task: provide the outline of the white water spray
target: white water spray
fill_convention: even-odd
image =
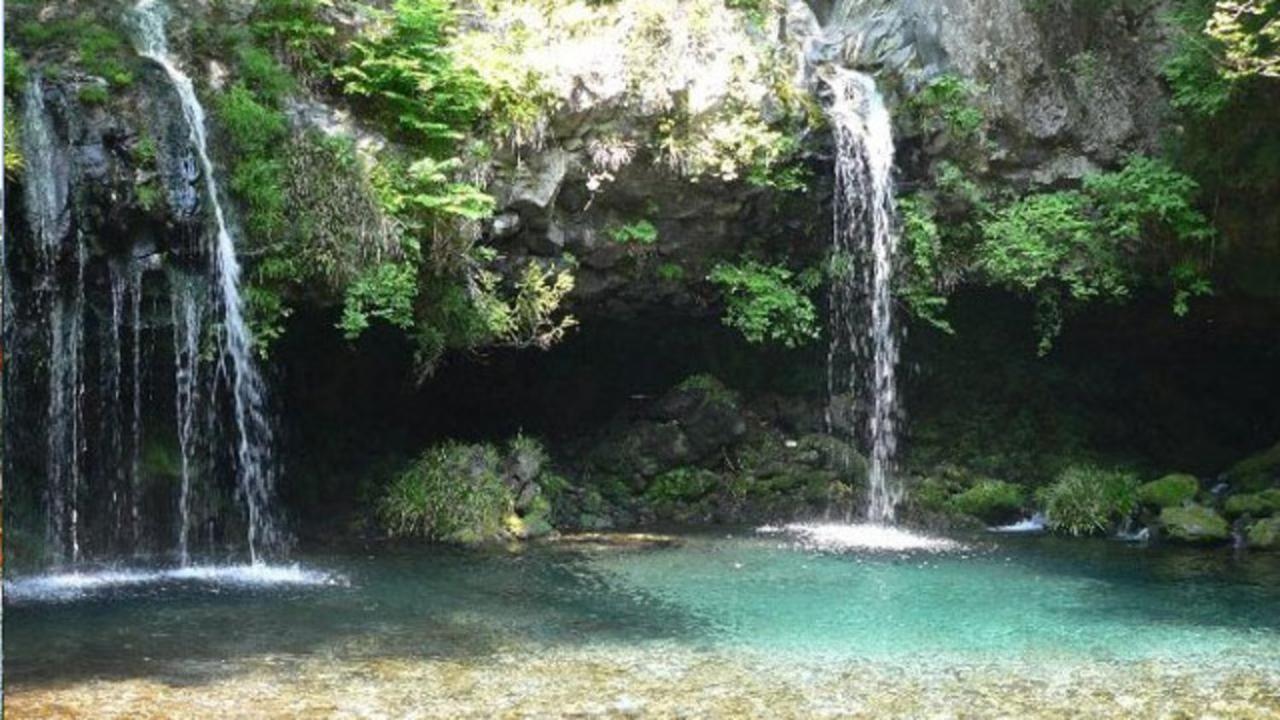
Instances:
[[[158,0],[141,0],[135,7],[138,30],[137,40],[139,54],[157,63],[166,73],[179,97],[183,113],[204,179],[217,230],[213,268],[222,310],[222,350],[230,362],[234,417],[237,434],[237,472],[238,490],[246,505],[248,516],[248,543],[252,562],[259,562],[261,553],[277,545],[278,539],[269,510],[269,502],[273,492],[274,478],[270,454],[272,435],[265,411],[265,389],[252,354],[252,338],[244,318],[239,286],[240,268],[235,251],[235,244],[221,204],[213,164],[208,154],[204,112],[191,81],[169,54],[165,27],[168,11]]]
[[[866,518],[873,523],[892,524],[903,490],[892,478],[897,439],[898,398],[895,373],[899,355],[898,338],[894,327],[892,290],[897,242],[893,180],[894,148],[890,116],[872,78],[856,71],[834,68],[827,80],[833,95],[829,113],[834,129],[837,154],[835,182],[833,266],[836,270],[831,303],[832,344],[829,355],[829,389],[833,396],[839,390],[862,390],[868,406],[854,416],[864,415],[869,453],[869,500]]]

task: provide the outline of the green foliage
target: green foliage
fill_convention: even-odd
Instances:
[[[1183,474],[1171,474],[1142,485],[1137,489],[1137,498],[1140,504],[1157,507],[1176,507],[1194,498],[1199,489],[1199,483],[1194,476]]]
[[[671,262],[659,264],[655,271],[658,277],[663,280],[670,282],[678,282],[684,279],[685,275],[685,270],[681,265]]]
[[[1025,493],[1022,487],[1003,481],[987,479],[980,481],[969,489],[951,497],[948,503],[949,507],[955,511],[976,517],[986,522],[999,522],[1010,518],[1022,508],[1025,500]]]
[[[370,326],[371,319],[380,319],[403,329],[411,329],[414,324],[414,302],[418,294],[417,275],[411,263],[392,263],[380,264],[357,278],[348,286],[341,319],[338,325],[347,339],[354,339]]]
[[[244,46],[239,49],[237,68],[238,76],[245,86],[264,104],[275,107],[294,89],[294,78],[266,51],[253,46]]]
[[[18,94],[27,83],[28,77],[26,64],[21,54],[14,47],[4,47],[4,86],[6,96]]]
[[[1197,116],[1211,117],[1223,110],[1232,100],[1235,90],[1235,82],[1220,71],[1217,58],[1224,52],[1220,42],[1206,35],[1202,31],[1210,17],[1211,7],[1205,0],[1186,0],[1173,15],[1173,25],[1177,32],[1172,51],[1163,63],[1162,72],[1170,87],[1174,107]]]
[[[1218,0],[1204,30],[1205,35],[1219,42],[1224,50],[1222,59],[1223,75],[1230,80],[1258,76],[1280,80],[1280,0]]]
[[[270,152],[284,139],[287,129],[286,119],[282,113],[265,103],[243,83],[236,83],[216,100],[220,124],[227,133],[233,149],[238,154],[261,156]]]
[[[973,140],[979,133],[985,122],[983,112],[973,104],[973,97],[976,91],[969,81],[954,75],[942,75],[932,80],[908,100],[908,109],[918,118],[922,129],[928,133],[942,133],[959,141]]]
[[[898,204],[901,224],[902,255],[905,259],[905,271],[898,293],[914,315],[946,333],[953,333],[951,326],[944,316],[948,304],[947,293],[949,289],[944,272],[942,232],[937,221],[932,201],[923,195],[912,195],[900,199]]]
[[[18,24],[16,33],[6,34],[7,46],[20,46],[31,58],[38,54],[58,52],[61,57],[70,52],[69,60],[73,66],[89,74],[105,78],[112,87],[120,88],[132,85],[137,60],[127,39],[115,28],[104,23],[105,16],[90,8],[71,16],[59,16],[45,17]],[[22,10],[6,8],[7,20],[12,22],[16,17],[8,16],[10,12],[19,17],[31,17]],[[6,65],[10,58],[6,54]]]
[[[1049,526],[1053,529],[1073,535],[1086,535],[1108,530],[1114,523],[1130,514],[1137,505],[1137,480],[1131,473],[1084,465],[1071,467],[1063,471],[1054,483],[1042,489],[1039,498],[1045,509]]]
[[[738,10],[744,13],[753,26],[762,27],[770,10],[775,8],[775,0],[724,0],[726,7]]]
[[[254,342],[254,351],[261,357],[266,358],[275,342],[283,336],[286,328],[285,323],[292,312],[278,288],[272,285],[257,283],[247,285],[243,291],[246,307],[246,313]]]
[[[457,23],[449,0],[396,0],[391,13],[351,46],[351,62],[335,71],[346,93],[362,99],[365,108],[406,141],[422,143],[435,150],[451,147],[476,123],[485,104],[486,87],[474,71],[458,67],[449,48]]]
[[[423,376],[431,372],[445,352],[452,348],[467,349],[483,345],[546,349],[560,340],[578,321],[559,309],[573,288],[574,278],[569,268],[551,268],[530,259],[526,264],[511,289],[503,288],[499,275],[481,266],[474,266],[461,275],[433,273],[422,288],[421,311],[416,325],[417,363]],[[495,258],[479,253],[476,262],[488,262]]]
[[[78,99],[83,105],[93,106],[105,104],[108,100],[110,96],[108,89],[104,86],[96,84],[89,84],[81,87],[78,92]]]
[[[715,376],[707,373],[699,373],[687,377],[676,386],[676,391],[701,394],[708,400],[726,405],[737,405],[738,401],[737,395]]]
[[[816,339],[819,333],[816,309],[807,293],[817,288],[819,275],[813,271],[797,274],[782,265],[765,265],[752,259],[735,264],[719,263],[708,278],[722,289],[726,303],[725,324],[738,330],[751,343],[778,342],[789,348],[794,348]]]
[[[392,482],[378,505],[379,518],[389,533],[396,536],[417,536],[447,542],[473,543],[496,537],[502,530],[504,517],[510,512],[513,500],[510,491],[501,478],[499,454],[492,446],[448,442],[428,450]]]
[[[1145,265],[1154,255],[1168,268],[1168,283],[1174,290],[1174,313],[1185,314],[1189,297],[1209,292],[1208,281],[1201,274],[1199,258],[1212,232],[1207,220],[1193,205],[1197,184],[1161,161],[1135,155],[1121,171],[1086,176],[1081,191],[1061,191],[1029,195],[999,209],[981,224],[983,239],[978,248],[978,267],[994,282],[1028,292],[1037,299],[1042,325],[1040,351],[1047,352],[1058,329],[1066,303],[1099,299],[1122,300],[1144,279]]]
[[[645,498],[656,504],[671,504],[691,502],[706,496],[719,484],[719,477],[716,473],[698,468],[681,467],[664,473],[656,477],[653,482],[645,491]]]
[[[333,0],[259,0],[252,21],[252,33],[260,40],[272,46],[276,53],[305,78],[313,81],[327,75],[334,61],[336,29],[321,20],[319,14],[322,8],[331,4]]]
[[[154,214],[159,212],[165,203],[165,194],[162,188],[156,182],[146,182],[140,184],[135,187],[136,199],[138,206],[148,213]]]
[[[89,71],[106,78],[111,85],[118,87],[126,87],[132,84],[134,79],[133,68],[134,61],[129,43],[119,32],[97,23],[91,23],[79,32],[78,51],[80,63]]]
[[[10,181],[14,180],[21,175],[25,167],[25,160],[21,148],[21,128],[10,97],[6,95],[4,99],[4,110],[3,133],[4,143],[3,154],[4,176],[6,180]]]
[[[634,222],[621,225],[609,229],[607,233],[614,241],[623,244],[652,245],[657,242],[659,235],[657,227],[647,219],[643,218]]]

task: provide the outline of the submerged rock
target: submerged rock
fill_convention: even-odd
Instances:
[[[1193,504],[1181,507],[1167,507],[1160,512],[1159,521],[1169,537],[1178,541],[1197,543],[1211,543],[1224,541],[1230,538],[1230,528],[1225,519],[1212,509],[1199,505]]]

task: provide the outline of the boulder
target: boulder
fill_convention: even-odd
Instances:
[[[1017,485],[999,480],[983,479],[968,489],[950,498],[947,504],[952,510],[978,518],[989,524],[1000,524],[1017,520],[1021,515],[1021,510],[1025,501],[1025,490]]]
[[[1258,549],[1275,550],[1280,549],[1280,517],[1274,517],[1257,521],[1249,526],[1246,535],[1249,547]]]
[[[1272,447],[1247,458],[1232,466],[1225,474],[1225,479],[1234,489],[1249,492],[1261,490],[1280,485],[1280,442]]]
[[[1162,508],[1180,506],[1194,499],[1199,489],[1198,480],[1193,476],[1186,474],[1169,474],[1159,479],[1143,484],[1138,488],[1137,495],[1140,503],[1147,506]]]
[[[1168,537],[1174,540],[1191,543],[1211,543],[1224,541],[1230,538],[1230,528],[1226,520],[1212,509],[1199,505],[1192,504],[1180,507],[1166,507],[1160,513],[1159,522]]]
[[[1255,493],[1233,495],[1227,498],[1224,504],[1224,513],[1229,519],[1246,515],[1257,518],[1264,517],[1280,513],[1280,489],[1273,489]]]

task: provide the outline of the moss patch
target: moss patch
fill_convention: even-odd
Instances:
[[[1189,505],[1182,507],[1168,507],[1163,509],[1159,517],[1159,522],[1163,526],[1169,537],[1183,542],[1202,543],[1222,542],[1230,537],[1230,530],[1226,520],[1211,509],[1198,505]]]
[[[1194,498],[1199,488],[1198,480],[1193,476],[1185,474],[1169,474],[1157,480],[1146,483],[1139,487],[1137,493],[1139,502],[1144,505],[1163,508],[1168,507],[1177,507]]]

